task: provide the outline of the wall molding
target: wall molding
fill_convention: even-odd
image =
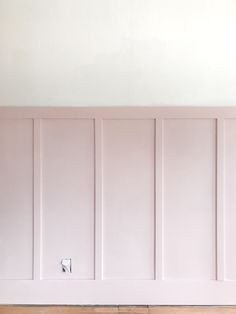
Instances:
[[[233,275],[227,279],[226,242],[225,230],[226,226],[226,196],[225,151],[226,121],[236,120],[236,108],[168,107],[88,108],[88,107],[71,108],[15,107],[0,107],[0,128],[2,121],[15,120],[31,120],[32,124],[33,204],[33,218],[32,279],[13,278],[8,279],[0,278],[0,304],[58,304],[84,305],[91,304],[111,305],[116,304],[157,305],[236,305],[236,281]],[[45,264],[43,257],[43,220],[45,212],[43,206],[43,169],[45,165],[43,151],[44,140],[48,135],[43,121],[48,123],[48,130],[51,130],[50,121],[69,122],[70,119],[88,123],[82,130],[89,140],[84,144],[93,146],[94,180],[91,184],[94,188],[94,220],[91,224],[94,229],[93,260],[94,275],[86,273],[84,279],[80,273],[77,277],[65,278],[54,274],[44,276]],[[165,223],[168,218],[165,201],[166,168],[164,167],[170,154],[165,145],[173,146],[170,138],[166,138],[165,130],[171,130],[173,124],[176,129],[183,125],[184,127],[180,134],[184,134],[184,129],[189,136],[188,143],[199,145],[197,153],[201,150],[205,152],[202,169],[208,169],[211,161],[214,169],[206,172],[206,176],[212,176],[212,202],[207,201],[206,210],[212,211],[212,224],[201,225],[201,214],[204,218],[204,210],[195,218],[200,233],[202,227],[206,235],[212,238],[212,260],[209,259],[209,254],[193,243],[202,255],[206,254],[206,264],[192,265],[187,276],[181,277],[181,267],[171,269],[169,275],[166,260],[174,261],[174,257],[165,250],[166,244]],[[140,150],[140,139],[136,139],[135,132],[141,132],[145,154],[140,157],[141,163],[150,160],[153,164],[146,172],[154,170],[154,183],[151,175],[146,178],[147,185],[153,184],[153,191],[146,197],[153,201],[153,212],[149,201],[145,201],[149,210],[141,213],[138,219],[143,220],[149,233],[145,241],[133,248],[133,254],[138,256],[138,250],[146,252],[147,258],[144,264],[141,264],[141,276],[135,269],[136,265],[127,265],[134,272],[131,278],[125,275],[115,273],[117,265],[106,275],[104,239],[105,214],[104,193],[105,186],[104,163],[105,153],[110,153],[116,145],[120,145],[127,140],[126,147],[133,145]],[[142,307],[133,309],[127,307],[127,312],[135,313],[144,310],[152,314],[164,309],[169,313],[178,313],[179,308]],[[150,235],[153,229],[153,247],[148,251],[144,251]],[[109,146],[112,140],[104,142],[105,136],[110,137],[110,132],[116,134],[116,144]],[[123,129],[136,131],[127,139],[125,132],[120,139],[117,135]],[[191,143],[191,137],[195,130],[197,134],[203,127],[204,132]],[[184,123],[189,120],[198,121],[193,127]],[[125,308],[114,307],[114,311],[123,312]],[[213,308],[221,314],[223,307]],[[135,158],[129,155],[129,161],[135,163]],[[199,308],[194,307],[190,309],[196,314]],[[138,230],[131,224],[131,233]],[[117,165],[120,158],[110,161]],[[120,163],[127,172],[127,164]],[[116,121],[125,122],[117,127]],[[194,180],[198,181],[198,175],[196,171]],[[153,213],[153,225],[149,224]],[[184,314],[189,308],[181,308]],[[229,308],[230,311],[236,312],[236,308]],[[143,183],[136,178],[133,182]],[[181,154],[177,153],[177,158],[181,159]],[[132,263],[132,253],[128,257]],[[209,270],[211,264],[213,276]],[[206,308],[200,308],[202,314]],[[94,308],[92,312],[101,311]],[[185,182],[179,180],[184,187]],[[107,154],[107,160],[112,155]],[[174,188],[169,188],[170,194]],[[210,207],[215,203],[215,209]],[[208,227],[214,230],[208,232]],[[114,271],[115,275],[108,277]],[[183,218],[182,229],[185,223]],[[174,209],[170,207],[169,213]],[[194,256],[194,250],[190,253]],[[126,126],[130,122],[131,126]],[[49,311],[53,310],[50,306]]]

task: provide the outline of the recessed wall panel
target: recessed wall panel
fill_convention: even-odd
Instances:
[[[154,137],[155,131],[154,124],[154,120],[104,120],[103,125],[103,231],[103,279],[153,279],[154,275],[154,207]]]
[[[43,240],[42,277],[45,279],[94,279],[94,120],[60,119],[49,119],[43,121],[41,133],[42,138],[41,142],[42,170],[42,224]],[[72,265],[72,273],[62,273],[61,260],[65,258],[71,259]]]
[[[32,120],[28,119],[22,120],[13,120],[0,120],[0,279],[32,279],[33,221],[33,143],[33,125]]]
[[[236,119],[229,119],[225,121],[225,275],[226,279],[232,280],[236,280],[236,222]]]
[[[216,124],[215,120],[207,119],[170,119],[164,121],[163,150],[164,173],[163,186],[164,234],[164,274],[166,279],[215,279],[216,273],[216,242],[215,238],[216,232]]]

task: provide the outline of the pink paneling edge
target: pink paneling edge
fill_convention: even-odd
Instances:
[[[33,126],[34,140],[33,147],[34,169],[33,191],[34,211],[33,215],[34,219],[34,226],[33,231],[34,229],[33,254],[33,276],[34,280],[41,280],[41,272],[40,274],[41,268],[41,228],[41,158],[40,143],[41,139],[40,134],[41,128],[40,130],[41,125],[39,119],[35,119]]]
[[[222,281],[225,279],[225,259],[224,232],[225,224],[224,226],[225,221],[224,212],[225,208],[224,207],[225,190],[224,183],[224,118],[217,118],[217,137],[216,141],[217,145],[217,150],[216,155],[217,160],[216,179],[216,198],[217,196],[216,203],[216,240],[217,246],[216,251],[217,271],[216,276],[217,280]]]
[[[101,119],[95,119],[95,280],[101,280],[103,276],[102,261],[102,123]]]
[[[155,279],[159,280],[163,279],[164,270],[163,249],[163,131],[162,133],[163,127],[163,123],[162,119],[155,119]]]

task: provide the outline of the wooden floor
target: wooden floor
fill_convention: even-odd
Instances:
[[[115,306],[107,307],[96,307],[65,306],[0,306],[0,314],[91,314],[154,314],[185,314],[189,313],[198,314],[236,314],[236,307],[218,307],[210,306],[212,307],[186,306],[187,307],[179,306],[129,306],[125,307],[123,306],[119,307]]]

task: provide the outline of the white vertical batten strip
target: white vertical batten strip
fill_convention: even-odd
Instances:
[[[102,246],[102,120],[97,118],[95,120],[95,280],[102,280],[103,275]]]
[[[155,119],[155,280],[163,280],[163,155],[163,119]]]
[[[34,119],[33,122],[33,203],[34,211],[33,218],[34,216],[33,223],[33,238],[34,236],[33,245],[33,280],[40,280],[41,276],[41,164],[40,141],[40,119]]]
[[[224,194],[225,190],[224,185],[224,118],[217,118],[217,171],[216,180],[217,184],[216,191],[217,191],[216,204],[217,211],[216,212],[216,225],[217,233],[216,231],[217,243],[217,255],[216,253],[217,266],[216,279],[222,282],[225,278],[225,245],[224,224],[225,220],[224,213]]]

